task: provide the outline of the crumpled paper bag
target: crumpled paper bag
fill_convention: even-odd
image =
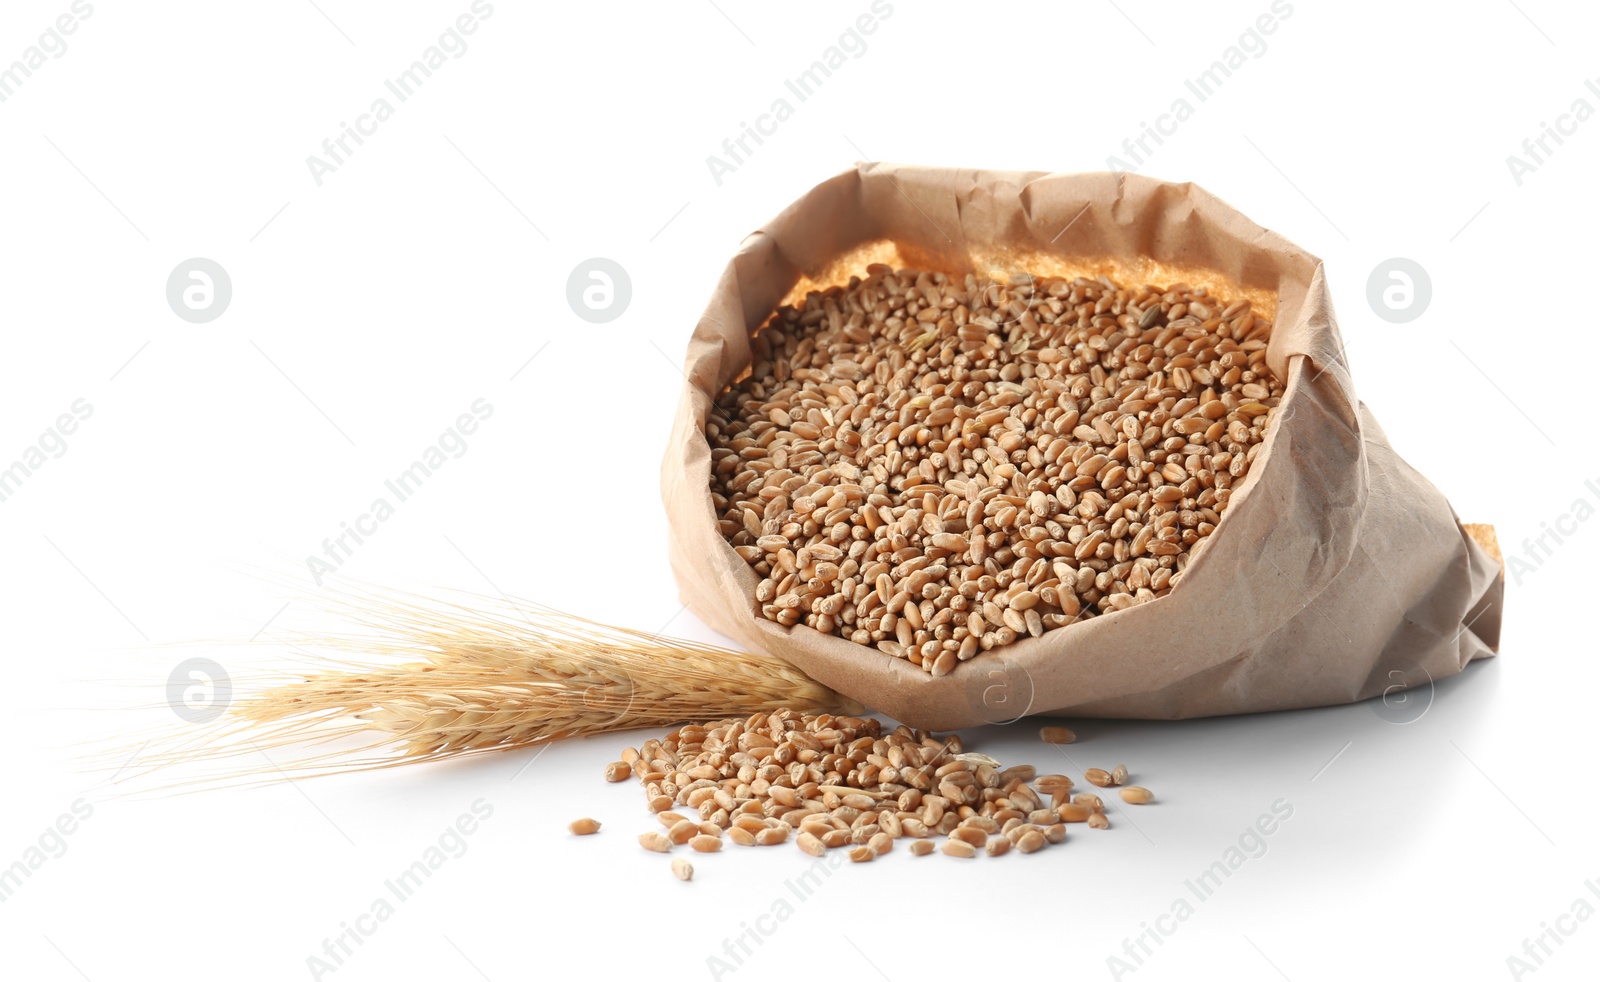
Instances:
[[[783,658],[826,685],[910,725],[943,730],[1040,714],[1093,717],[1180,718],[1339,704],[1423,687],[1495,652],[1504,583],[1490,528],[1462,526],[1442,494],[1395,453],[1351,382],[1320,261],[1197,187],[1122,173],[1060,174],[929,168],[865,162],[819,185],[746,240],[728,264],[688,345],[683,393],[662,469],[672,568],[687,607],[714,629],[751,649]],[[1266,443],[1203,551],[1167,597],[984,652],[939,679],[901,659],[801,625],[785,628],[760,616],[753,596],[759,578],[720,534],[709,491],[711,458],[703,427],[712,400],[751,365],[749,339],[779,304],[847,279],[873,261],[953,273],[1109,275],[1128,286],[1141,282],[1207,284],[1218,294],[1252,299],[1256,312],[1275,319],[1266,363],[1288,388]]]

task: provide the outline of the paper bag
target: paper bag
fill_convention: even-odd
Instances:
[[[925,168],[870,162],[820,184],[747,239],[728,264],[688,345],[684,389],[662,469],[672,567],[686,605],[708,625],[752,650],[783,658],[826,685],[910,725],[941,730],[1011,720],[1027,714],[1168,719],[1329,705],[1421,689],[1494,652],[1498,644],[1503,584],[1500,565],[1462,526],[1441,493],[1397,456],[1352,386],[1320,261],[1195,186],[1118,173],[1057,174]],[[749,339],[781,303],[802,301],[806,291],[844,282],[872,261],[959,274],[1024,270],[1041,275],[1110,275],[1122,285],[1188,283],[1227,297],[1251,299],[1257,313],[1274,319],[1266,363],[1287,389],[1264,446],[1203,550],[1169,594],[1127,610],[1097,616],[979,654],[942,678],[874,649],[800,625],[788,628],[761,617],[754,595],[759,578],[720,534],[710,492],[711,453],[703,429],[710,405],[751,363]]]

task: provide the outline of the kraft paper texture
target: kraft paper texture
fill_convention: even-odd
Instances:
[[[906,724],[938,730],[1011,720],[1026,714],[1169,719],[1339,704],[1423,687],[1495,652],[1499,637],[1503,584],[1500,565],[1464,528],[1441,493],[1397,455],[1351,383],[1321,262],[1192,184],[1173,184],[1133,174],[1006,172],[864,163],[820,184],[747,239],[727,266],[687,347],[684,389],[662,470],[671,563],[685,604],[707,624],[751,650],[783,658],[825,684]],[[847,279],[873,261],[953,273],[1109,274],[1123,284],[1186,282],[1252,300],[1259,315],[1276,318],[1266,362],[1288,388],[1264,447],[1204,550],[1169,596],[982,653],[941,679],[877,650],[801,626],[786,628],[761,617],[753,597],[759,578],[719,534],[709,491],[710,450],[702,431],[710,403],[751,364],[748,340],[779,304]],[[1474,529],[1493,548],[1492,530]]]

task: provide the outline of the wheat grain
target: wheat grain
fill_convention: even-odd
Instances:
[[[1054,811],[1060,822],[1068,823],[1087,822],[1093,813],[1093,809],[1086,804],[1064,803]]]
[[[717,398],[704,426],[711,453],[710,492],[720,531],[760,578],[753,597],[760,615],[785,626],[801,624],[904,659],[939,677],[982,651],[1158,599],[1172,589],[1211,535],[1264,439],[1284,389],[1264,364],[1270,322],[1186,285],[1122,287],[1108,279],[1019,278],[1007,283],[874,264],[865,275],[778,309],[751,341],[751,370]]]
[[[779,826],[768,828],[756,834],[756,841],[758,845],[767,846],[780,845],[787,841],[789,832],[787,826]]]
[[[741,846],[783,844],[794,831],[799,849],[816,857],[841,848],[857,863],[891,851],[896,838],[910,837],[914,856],[933,850],[932,834],[945,836],[938,849],[965,859],[982,852],[995,857],[1013,849],[1028,853],[1065,839],[1065,822],[1094,822],[1099,812],[1086,801],[1065,802],[1073,782],[1063,774],[1041,775],[1030,765],[1005,768],[995,758],[964,750],[959,739],[900,726],[888,731],[873,718],[778,710],[684,726],[643,743],[630,756],[652,809],[672,790],[676,804],[697,807],[700,823],[668,810],[655,813],[670,832],[640,840],[650,849],[686,844],[697,850],[716,849],[724,837]],[[1053,795],[1046,807],[1028,781]]]
[[[664,853],[670,851],[672,843],[665,834],[657,832],[643,833],[639,838],[640,845],[647,850]]]
[[[963,842],[974,848],[981,848],[986,844],[988,837],[982,830],[970,827],[958,827],[949,833],[949,838]]]
[[[1043,848],[1047,843],[1045,836],[1039,831],[1035,829],[1030,829],[1016,839],[1013,846],[1021,853],[1033,853]]]

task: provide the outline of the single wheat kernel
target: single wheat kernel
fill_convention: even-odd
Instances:
[[[1112,786],[1112,775],[1103,769],[1099,768],[1090,768],[1085,771],[1085,779],[1092,784],[1103,788]]]
[[[1036,768],[1032,765],[1015,765],[1002,770],[997,777],[1002,785],[1013,779],[1019,779],[1023,781],[1035,780],[1037,773]]]
[[[632,775],[631,765],[622,761],[616,761],[607,765],[604,772],[605,780],[614,783],[623,781]]]
[[[1042,808],[1042,803],[1037,793],[1026,785],[1019,785],[1010,792],[1008,799],[1012,807],[1020,811],[1026,812]]]
[[[569,830],[572,834],[579,835],[590,835],[598,832],[601,827],[601,823],[591,818],[584,817],[574,821],[569,824]]]
[[[949,839],[940,846],[941,851],[947,855],[958,858],[973,858],[976,853],[972,844],[958,839]]]
[[[976,828],[990,835],[998,834],[1001,830],[999,823],[991,817],[980,814],[974,814],[962,819],[961,826]]]
[[[1045,836],[1037,830],[1030,830],[1016,840],[1015,846],[1018,851],[1024,853],[1032,853],[1044,848],[1047,843]]]
[[[672,860],[671,868],[674,875],[679,879],[683,881],[688,881],[692,879],[694,872],[692,864],[686,859],[680,857]]]
[[[997,857],[1006,854],[1012,846],[1010,840],[1002,836],[997,836],[987,841],[985,845],[985,850],[988,856],[993,857]]]
[[[1058,844],[1065,840],[1068,831],[1063,823],[1051,826],[1047,826],[1042,830],[1042,834],[1048,843],[1054,844]]]
[[[1094,812],[1088,805],[1072,803],[1067,803],[1060,806],[1056,811],[1059,821],[1065,823],[1086,822]]]
[[[749,847],[757,844],[756,835],[742,828],[735,827],[728,830],[727,834],[727,838],[736,845]]]
[[[822,843],[828,848],[840,848],[851,844],[851,832],[847,829],[835,829],[821,836]]]
[[[864,845],[860,845],[850,849],[847,855],[850,861],[856,863],[863,863],[872,861],[879,854],[868,846]]]
[[[832,825],[828,817],[824,815],[811,813],[801,823],[799,827],[801,833],[810,834],[820,839],[820,837],[833,829]]]
[[[914,856],[923,856],[931,854],[934,851],[935,847],[932,841],[927,839],[917,839],[912,842],[909,847],[910,853]]]
[[[891,851],[893,847],[893,838],[886,833],[880,832],[871,837],[867,843],[867,846],[879,855],[884,855]]]
[[[1088,824],[1091,828],[1100,829],[1109,829],[1110,825],[1108,819],[1102,812],[1096,811],[1088,818]]]
[[[803,852],[815,857],[820,857],[826,854],[827,848],[818,837],[809,832],[803,832],[796,838],[797,845]]]
[[[1120,797],[1129,804],[1142,805],[1153,802],[1153,794],[1146,788],[1134,785],[1130,785],[1121,789],[1119,793]]]
[[[1066,727],[1058,726],[1047,726],[1040,729],[1040,737],[1045,743],[1060,744],[1069,744],[1074,742],[1076,738],[1075,733]]]
[[[773,801],[790,808],[799,806],[801,799],[795,790],[782,786],[774,785],[769,788],[768,795]]]
[[[755,834],[755,840],[758,845],[765,846],[779,845],[787,841],[788,835],[788,826],[779,826],[765,829]]]
[[[650,799],[648,803],[648,807],[650,811],[658,813],[668,811],[674,803],[672,796],[661,794]]]
[[[975,848],[982,848],[986,843],[989,836],[980,829],[969,827],[958,827],[949,833],[949,838],[964,842]]]
[[[743,814],[735,817],[732,823],[733,827],[738,828],[753,834],[769,827],[765,819],[757,815]]]
[[[716,852],[720,850],[722,843],[720,838],[704,835],[697,835],[689,840],[688,844],[692,850],[705,853]]]
[[[650,832],[640,835],[639,840],[642,847],[651,851],[665,853],[670,851],[672,844],[665,834],[657,832]]]
[[[676,823],[668,830],[667,835],[670,842],[675,845],[683,845],[700,832],[699,824],[686,819]]]
[[[1102,812],[1104,809],[1104,804],[1101,798],[1097,795],[1090,793],[1080,793],[1072,797],[1072,803],[1084,806],[1096,812]]]
[[[1118,786],[1126,784],[1129,774],[1127,767],[1122,764],[1117,764],[1111,772],[1111,783]]]

